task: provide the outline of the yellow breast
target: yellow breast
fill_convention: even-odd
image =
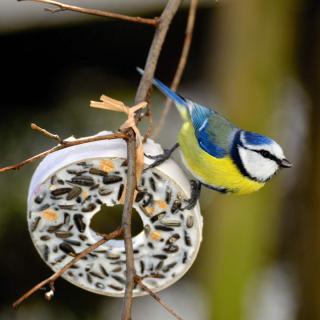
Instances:
[[[236,194],[247,194],[258,190],[265,184],[263,183],[257,182],[250,179],[243,175],[229,156],[222,158],[216,158],[207,153],[200,147],[194,134],[194,130],[192,126],[189,122],[185,122],[183,125],[179,134],[179,142],[185,164],[192,174],[198,178],[201,182],[217,188],[223,188]]]

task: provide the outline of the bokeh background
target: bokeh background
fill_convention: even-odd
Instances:
[[[294,167],[283,172],[258,193],[241,197],[220,195],[204,189],[201,198],[202,213],[204,217],[204,239],[198,258],[185,278],[160,294],[186,320],[315,320],[320,319],[320,143],[320,3],[316,0],[244,0],[209,1],[200,1],[191,53],[179,92],[205,105],[212,106],[242,127],[274,137],[284,148]],[[43,11],[43,6],[29,2],[18,3],[12,0],[0,0],[0,58],[1,166],[14,163],[52,146],[52,142],[30,130],[30,123],[34,122],[63,137],[91,135],[99,131],[116,129],[123,122],[123,116],[88,108],[89,100],[97,100],[102,93],[132,104],[139,79],[134,66],[143,66],[154,32],[151,27],[107,19],[82,16],[75,13],[62,12],[54,15]],[[49,303],[45,301],[41,292],[36,293],[15,312],[9,306],[18,296],[51,273],[34,250],[27,230],[26,217],[26,199],[29,182],[36,163],[17,171],[0,174],[0,319],[119,319],[121,300],[99,296],[83,291],[61,279],[56,284],[56,297]],[[157,77],[170,84],[179,58],[187,16],[187,0],[173,22],[159,62]],[[161,13],[166,1],[94,0],[72,2],[76,4],[135,15],[152,17]],[[149,297],[134,299],[134,319],[172,319],[169,315]],[[181,120],[173,107],[158,139],[166,148],[174,144]],[[109,231],[120,222],[120,211],[102,216],[96,224],[101,231]],[[153,115],[156,126],[165,100],[158,92],[153,91]],[[139,220],[135,218],[135,228],[139,229]]]

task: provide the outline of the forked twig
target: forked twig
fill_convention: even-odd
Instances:
[[[51,0],[17,0],[21,2],[24,1],[30,1],[42,3],[52,5],[58,7],[57,9],[44,8],[48,12],[55,13],[63,11],[72,11],[95,16],[106,17],[122,20],[135,23],[144,24],[156,27],[158,24],[159,19],[156,17],[151,19],[147,18],[135,17],[125,15],[111,12],[107,11],[94,9],[86,8],[65,4],[57,1]]]
[[[193,32],[195,23],[196,12],[198,3],[198,0],[191,0],[190,8],[189,9],[188,20],[186,28],[184,42],[183,47],[177,69],[173,80],[170,88],[174,91],[176,91],[180,83],[185,68],[189,53],[191,45]],[[162,111],[158,125],[155,130],[153,136],[154,138],[158,137],[158,136],[161,131],[164,124],[172,103],[172,101],[167,98],[163,111]]]
[[[82,138],[73,140],[61,140],[59,136],[51,133],[44,129],[34,124],[32,128],[53,139],[61,141],[58,145],[50,149],[40,153],[16,164],[0,168],[0,173],[12,170],[17,170],[25,165],[45,157],[50,154],[59,150],[67,148],[73,146],[87,143],[95,141],[107,140],[116,139],[127,139],[127,135],[124,133],[116,133],[104,135],[94,136],[86,138]]]
[[[121,236],[123,233],[123,229],[121,226],[120,228],[108,234],[104,235],[99,234],[104,237],[81,252],[61,269],[56,272],[52,275],[39,283],[20,297],[17,301],[13,303],[13,307],[16,308],[29,297],[34,293],[48,284],[50,287],[52,292],[54,292],[54,284],[57,279],[61,277],[62,274],[75,264],[79,260],[87,255],[106,242],[114,238]],[[46,297],[51,299],[51,295],[50,297]]]

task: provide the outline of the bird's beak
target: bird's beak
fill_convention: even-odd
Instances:
[[[292,167],[292,163],[291,163],[286,159],[282,159],[280,163],[280,167],[283,168],[288,168]]]

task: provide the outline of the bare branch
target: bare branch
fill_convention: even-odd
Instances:
[[[154,292],[143,283],[141,278],[139,276],[135,276],[134,281],[145,291],[153,298],[164,308],[174,317],[178,320],[183,320],[173,309],[164,302],[162,300],[159,295]]]
[[[23,166],[45,157],[47,155],[62,149],[77,145],[83,144],[95,141],[107,140],[116,139],[127,139],[127,135],[124,133],[114,133],[112,134],[104,135],[88,137],[89,138],[82,138],[71,141],[66,140],[62,140],[62,143],[48,150],[31,157],[25,160],[14,165],[11,165],[6,167],[0,168],[0,173],[12,170],[17,170],[21,168]],[[48,132],[47,136],[54,135]],[[41,129],[43,128],[38,127]],[[42,130],[37,130],[40,131]]]
[[[44,135],[50,138],[55,140],[60,144],[64,143],[63,142],[59,135],[50,133],[50,132],[43,128],[42,128],[34,123],[31,123],[31,129],[32,129],[39,132]]]
[[[134,263],[133,245],[132,242],[131,226],[132,208],[135,195],[136,185],[136,145],[135,134],[133,130],[129,128],[128,132],[127,149],[128,158],[128,163],[127,182],[125,199],[122,217],[122,225],[124,233],[124,239],[126,255],[126,285],[125,294],[122,307],[121,318],[122,320],[126,320],[131,319],[132,302],[134,283],[135,270]]]
[[[95,16],[106,17],[122,20],[135,23],[144,24],[156,27],[160,20],[156,17],[152,19],[146,18],[137,17],[133,17],[121,14],[100,10],[80,7],[66,4],[57,1],[51,0],[17,0],[21,2],[24,1],[31,1],[36,2],[53,5],[59,7],[56,9],[50,9],[46,8],[45,10],[52,13],[56,13],[62,11],[72,11]]]
[[[198,4],[198,0],[191,0],[190,8],[189,9],[188,20],[186,28],[184,42],[180,58],[173,81],[172,80],[171,89],[174,91],[176,91],[179,85],[185,68],[189,53],[191,44],[195,21],[197,6]],[[158,137],[164,124],[172,102],[171,100],[167,98],[165,105],[160,118],[159,123],[153,135],[154,138]]]
[[[137,103],[143,101],[149,102],[149,93],[152,83],[152,81],[158,61],[162,47],[170,25],[181,3],[181,0],[170,0],[167,4],[163,12],[160,17],[158,26],[155,33],[148,55],[146,63],[144,69],[144,73],[140,82],[136,95],[135,102]],[[140,114],[136,117],[139,118]]]
[[[85,256],[90,253],[103,244],[111,239],[121,236],[123,233],[123,229],[122,227],[110,233],[102,236],[104,237],[81,252],[61,269],[48,278],[44,280],[36,285],[31,289],[20,297],[17,301],[13,303],[13,307],[16,308],[34,293],[45,286],[49,284],[51,290],[46,296],[47,299],[51,299],[53,295],[54,291],[54,284],[57,279],[61,277],[61,275],[71,267],[78,261]]]

